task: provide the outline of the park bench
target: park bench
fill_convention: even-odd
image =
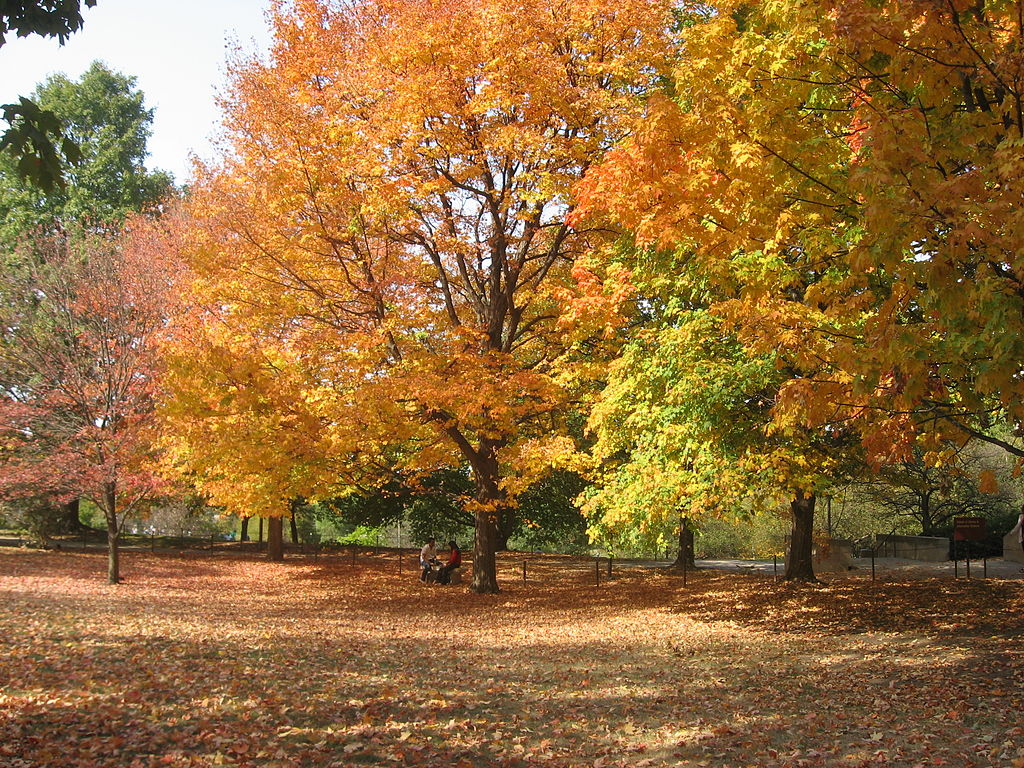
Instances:
[[[442,564],[438,563],[437,565],[433,566],[427,574],[426,579],[427,583],[436,583],[440,584],[437,579],[441,571]],[[461,566],[454,568],[450,575],[450,580],[446,583],[449,585],[462,583],[461,571]]]

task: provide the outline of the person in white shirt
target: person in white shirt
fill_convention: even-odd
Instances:
[[[420,554],[421,575],[420,580],[426,583],[428,574],[433,564],[437,562],[436,549],[436,542],[434,538],[430,538],[422,548]]]
[[[1018,536],[1018,540],[1023,550],[1024,548],[1024,506],[1022,506],[1021,512],[1019,518],[1017,528]]]

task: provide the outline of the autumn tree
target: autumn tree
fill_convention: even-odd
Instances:
[[[669,310],[660,323],[634,330],[631,339],[609,366],[606,385],[594,403],[589,426],[596,439],[588,457],[594,464],[594,485],[583,507],[596,540],[628,540],[662,546],[665,532],[675,528],[680,542],[680,559],[692,548],[692,525],[716,517],[745,517],[788,502],[793,522],[785,578],[795,580],[812,580],[813,517],[817,496],[850,471],[847,441],[844,435],[796,428],[780,431],[772,425],[771,410],[786,376],[773,356],[751,354],[727,332],[721,319],[700,308]]]
[[[276,541],[267,554],[275,559],[284,555],[277,541],[283,537],[281,518],[291,515],[291,501],[297,498],[312,499],[360,493],[359,457],[348,453],[340,459],[331,453],[331,443],[313,403],[307,402],[306,377],[314,373],[278,352],[277,345],[284,337],[270,334],[251,335],[224,322],[224,307],[202,307],[189,300],[161,336],[162,386],[167,395],[160,402],[159,446],[165,474],[177,477],[216,504],[245,519],[254,515],[271,520],[270,535]],[[189,273],[180,273],[177,284],[182,290],[188,285]],[[324,488],[323,478],[329,478],[330,496]]]
[[[74,233],[88,229],[115,232],[133,212],[153,209],[171,189],[171,178],[165,173],[147,171],[144,165],[153,112],[145,107],[143,93],[136,88],[134,78],[114,72],[97,61],[75,82],[60,74],[51,76],[35,90],[33,104],[60,120],[66,139],[74,143],[79,155],[76,167],[64,171],[61,185],[47,190],[25,183],[14,159],[0,153],[0,240],[6,270],[32,269],[23,262],[31,250],[18,247],[47,233]],[[43,527],[71,533],[79,528],[78,499],[73,498],[56,511],[40,503],[35,514],[56,518]]]
[[[165,322],[171,270],[163,255],[169,248],[158,230],[141,222],[129,233],[116,239],[95,236],[38,238],[23,258],[24,269],[5,271],[0,279],[0,438],[2,442],[0,488],[6,499],[37,498],[42,488],[61,501],[81,495],[93,501],[105,515],[109,550],[108,577],[111,584],[120,581],[118,539],[126,517],[158,492],[163,485],[154,473],[149,431],[156,397],[153,338]]]
[[[653,98],[629,140],[615,149],[579,190],[586,208],[604,210],[644,248],[688,250],[705,280],[725,289],[709,308],[753,355],[771,354],[795,374],[782,383],[771,414],[774,429],[855,430],[875,467],[905,460],[918,448],[935,461],[949,441],[972,436],[1001,445],[1019,456],[1021,450],[989,429],[1002,418],[1019,425],[1022,299],[1016,226],[1022,122],[1019,64],[1020,3],[864,2],[724,3],[684,32],[682,61],[661,98]]]
[[[539,2],[383,0],[342,6],[306,0],[278,7],[272,14],[276,39],[269,60],[239,63],[227,102],[228,151],[218,166],[199,171],[192,211],[197,224],[190,258],[198,277],[193,300],[206,311],[202,334],[215,327],[223,349],[255,346],[267,386],[282,378],[308,420],[301,463],[277,454],[283,465],[302,468],[311,498],[326,496],[338,482],[333,471],[386,478],[396,469],[415,473],[468,464],[475,484],[474,592],[497,592],[494,556],[498,522],[551,450],[560,450],[562,389],[550,369],[566,344],[556,324],[558,291],[569,284],[574,260],[598,234],[568,225],[571,184],[625,131],[625,118],[641,101],[664,62],[668,2],[590,0],[557,6]],[[187,374],[212,362],[189,351],[185,332],[176,358],[181,395],[211,378]],[[237,392],[223,386],[206,396],[209,423],[244,415],[219,399]],[[206,465],[206,475],[224,474],[228,461]],[[237,509],[241,506],[230,490],[216,500]],[[267,494],[264,505],[286,496],[281,487]]]

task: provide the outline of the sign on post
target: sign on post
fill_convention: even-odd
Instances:
[[[986,527],[986,523],[985,518],[978,516],[965,516],[954,518],[954,539],[960,541],[976,541],[981,540],[985,537]]]

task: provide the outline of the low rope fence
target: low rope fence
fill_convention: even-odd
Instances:
[[[666,559],[570,555],[529,552],[501,552],[497,558],[497,574],[500,583],[516,582],[528,585],[564,581],[600,586],[630,573],[660,571],[680,580],[683,586],[705,573],[731,572],[778,581],[784,577],[785,565],[782,557],[776,556],[771,560],[708,559],[698,561],[697,567],[681,567]],[[390,570],[399,578],[419,578],[419,549],[363,545],[341,545],[312,542],[286,543],[284,549],[286,557],[327,558],[342,565]],[[241,556],[260,556],[268,548],[265,541],[226,541],[212,534],[209,538],[129,535],[119,544],[123,551],[146,551],[168,553],[192,551]],[[884,572],[878,565],[877,549],[870,548],[852,571],[842,575],[857,578],[868,578],[872,581],[924,577],[912,569]],[[101,551],[107,548],[106,532],[87,528],[79,535],[54,538],[49,547],[67,551]],[[989,578],[989,562],[987,557],[976,557],[966,561],[962,555],[943,564],[952,579]],[[17,532],[0,532],[0,546],[29,546],[29,540]],[[471,562],[468,552],[461,573],[466,581],[471,571]],[[838,574],[822,571],[818,575],[825,579],[835,578]],[[922,562],[920,568],[923,573],[927,564]]]

